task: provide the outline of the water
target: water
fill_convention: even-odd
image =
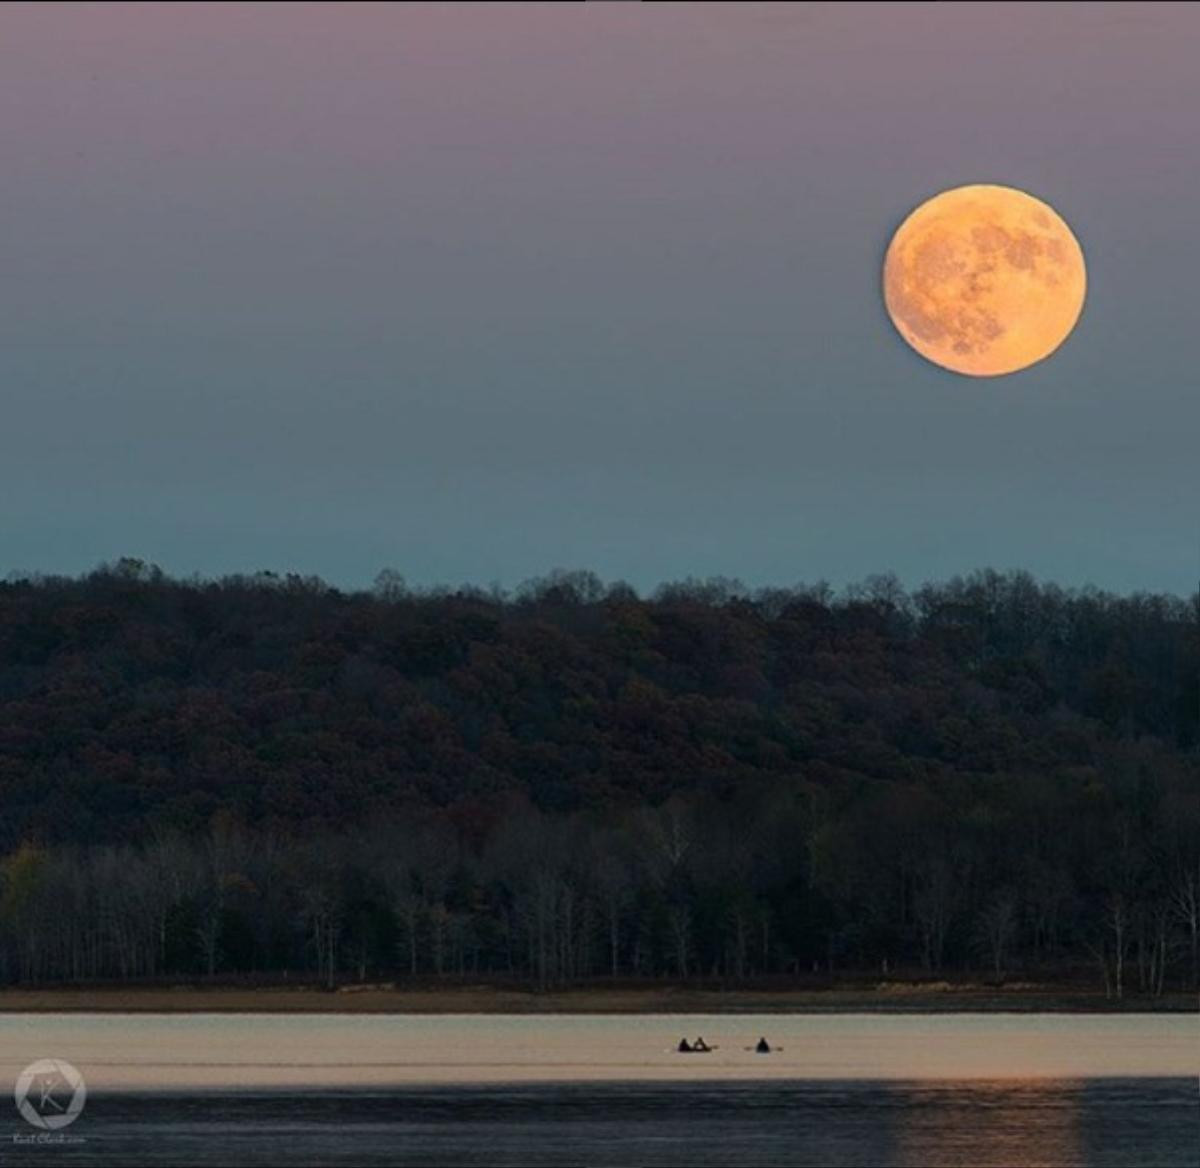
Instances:
[[[1111,1165],[1200,1166],[1200,1019],[1179,1015],[955,1015],[628,1016],[60,1015],[0,1016],[0,1084],[13,1083],[24,1064],[46,1056],[68,1059],[85,1075],[90,1094],[77,1122],[54,1136],[79,1142],[31,1145],[36,1132],[0,1097],[0,1164],[159,1165],[392,1165],[465,1164],[708,1165]],[[671,1048],[683,1033],[703,1036],[719,1048],[710,1055],[677,1055]],[[765,1058],[745,1049],[762,1033],[783,1049]]]

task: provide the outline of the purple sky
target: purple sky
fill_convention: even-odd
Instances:
[[[1191,590],[1197,569],[1200,405],[1193,368],[1200,138],[1200,7],[1174,4],[886,5],[6,5],[0,9],[0,484],[1,570],[78,571],[127,553],[173,571],[300,570],[353,586],[391,565],[415,581],[514,582],[557,566],[581,566],[643,586],[688,575],[733,574],[757,585],[894,570],[909,584],[981,566],[1024,567],[1067,584]],[[878,273],[889,234],[913,206],[939,189],[975,181],[1020,186],[1058,208],[1089,259],[1090,295],[1078,330],[1053,359],[1013,378],[975,382],[936,369],[905,348],[882,313]]]

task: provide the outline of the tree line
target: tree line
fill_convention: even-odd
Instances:
[[[601,978],[690,980],[733,985],[764,977],[902,976],[965,973],[999,983],[1015,975],[1095,983],[1113,997],[1197,988],[1200,915],[1200,823],[1191,779],[1151,772],[1135,750],[1103,784],[1080,778],[1048,785],[1031,776],[999,783],[951,782],[922,790],[892,783],[768,785],[725,801],[695,794],[618,813],[552,814],[516,803],[480,839],[437,812],[339,830],[287,835],[219,815],[201,838],[161,834],[138,844],[19,846],[0,863],[0,980],[21,983],[253,976],[333,986],[350,981],[504,978],[543,988]]]
[[[548,987],[596,977],[708,979],[952,971],[1092,977],[1114,996],[1196,985],[1200,870],[1199,648],[1196,599],[1061,589],[1019,573],[982,572],[908,593],[887,576],[836,593],[824,585],[751,591],[728,579],[667,584],[648,599],[586,573],[556,573],[514,591],[414,590],[385,572],[370,592],[346,593],[311,578],[271,576],[179,581],[129,559],[78,578],[15,578],[0,586],[0,978],[22,982],[238,975],[323,981],[505,976]]]

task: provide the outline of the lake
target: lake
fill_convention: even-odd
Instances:
[[[0,1016],[0,1076],[7,1097],[0,1108],[0,1164],[577,1164],[1200,1165],[1200,1020],[1194,1015],[869,1014],[823,1015],[430,1015],[29,1014]],[[67,1060],[84,1076],[89,1096],[76,1122],[58,1132],[39,1133],[18,1114],[10,1090],[25,1066],[45,1057]],[[681,1055],[673,1047],[682,1035],[704,1035],[713,1053]],[[777,1049],[756,1055],[751,1046],[763,1034]]]

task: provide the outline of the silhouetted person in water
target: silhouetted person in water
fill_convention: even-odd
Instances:
[[[755,1047],[755,1052],[761,1054],[770,1053],[771,1049],[765,1037],[760,1037]]]
[[[693,1050],[699,1052],[707,1052],[711,1049],[702,1037],[698,1036],[693,1045]]]
[[[689,1053],[693,1051],[693,1049],[689,1044],[685,1036],[680,1041],[676,1050],[680,1053]]]

